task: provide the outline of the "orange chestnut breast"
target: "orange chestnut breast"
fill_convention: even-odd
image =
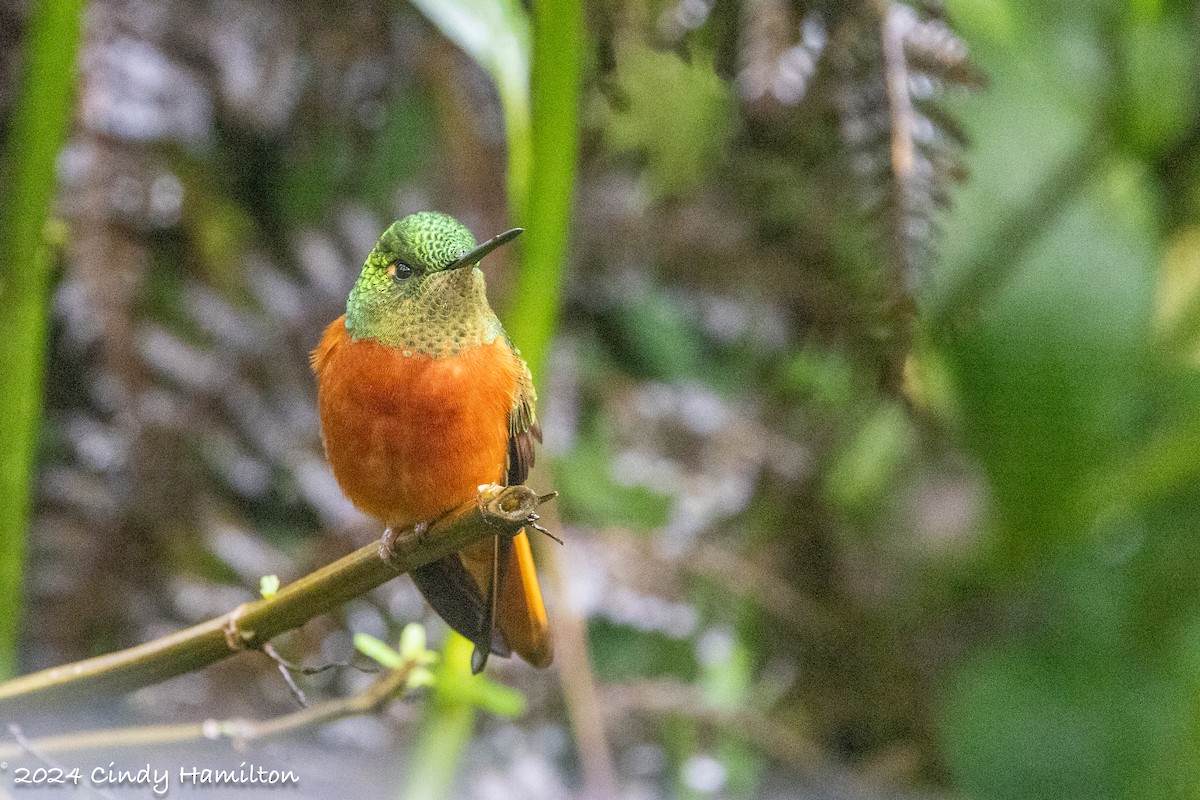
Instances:
[[[312,357],[318,383],[318,405],[327,457],[340,487],[357,508],[395,527],[431,520],[476,496],[478,485],[502,481],[509,437],[508,419],[518,387],[521,365],[503,338],[456,355],[437,358],[409,355],[369,339],[351,340],[342,316],[328,326]]]

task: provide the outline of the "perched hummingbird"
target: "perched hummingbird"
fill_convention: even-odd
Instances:
[[[371,251],[348,298],[345,314],[328,325],[310,360],[317,377],[319,414],[326,455],[341,489],[356,507],[394,529],[430,521],[476,497],[480,484],[524,482],[534,461],[534,439],[541,441],[531,375],[487,301],[484,277],[478,265],[483,256],[518,236],[523,229],[511,229],[478,246],[468,229],[450,215],[423,211],[392,223]],[[448,624],[475,644],[471,670],[481,672],[490,653],[508,657],[514,651],[534,666],[545,667],[553,660],[552,642],[527,535],[481,542],[410,573],[428,602]]]

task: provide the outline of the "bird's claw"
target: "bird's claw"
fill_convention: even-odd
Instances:
[[[427,521],[416,522],[411,528],[397,530],[393,525],[386,528],[380,542],[379,554],[382,559],[391,565],[396,563],[398,551],[402,542],[406,544],[418,544],[425,540],[431,523]]]
[[[385,530],[380,542],[379,552],[381,559],[390,564],[394,561],[396,547],[398,538],[398,534],[393,527],[388,526]]]
[[[255,646],[254,641],[255,635],[253,631],[240,628],[239,619],[245,607],[244,603],[229,614],[222,629],[226,644],[234,652],[249,649]]]

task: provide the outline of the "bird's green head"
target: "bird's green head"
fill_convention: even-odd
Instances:
[[[478,246],[468,229],[451,216],[437,212],[420,212],[396,221],[385,231],[368,257],[347,301],[346,326],[353,339],[372,339],[404,351],[405,355],[448,356],[493,341],[503,332],[486,299],[485,283],[477,264],[488,252],[520,235],[521,228],[508,231]]]

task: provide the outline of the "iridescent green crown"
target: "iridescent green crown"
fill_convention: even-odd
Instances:
[[[440,212],[427,211],[412,214],[393,223],[381,237],[380,244],[387,252],[410,254],[421,266],[436,270],[444,267],[476,247],[476,241],[468,229],[455,218]]]

